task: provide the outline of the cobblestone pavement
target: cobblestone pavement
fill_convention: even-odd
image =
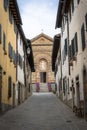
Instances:
[[[0,117],[0,130],[87,130],[87,122],[83,119],[76,117],[74,113],[73,113],[71,109],[64,104],[58,99],[57,100],[56,96],[51,93],[45,93],[43,94],[34,94],[26,101],[22,104],[16,108],[9,111],[7,113]]]

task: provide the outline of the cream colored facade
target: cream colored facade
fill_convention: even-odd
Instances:
[[[37,36],[31,40],[33,52],[34,58],[35,67],[35,71],[36,72],[32,73],[32,83],[54,83],[54,74],[51,69],[52,64],[51,63],[52,49],[53,43],[53,39],[48,36],[45,34],[41,33],[41,34]]]
[[[62,83],[63,99],[66,103],[74,109],[75,107],[78,116],[79,115],[84,115],[86,118],[87,112],[87,90],[87,1],[85,0],[78,0],[80,1],[75,0],[71,0],[71,2],[66,1],[66,3],[64,4],[59,1],[59,6],[61,6],[62,7],[61,10],[57,16],[57,20],[56,27],[61,27],[61,42],[60,40],[61,45],[61,49],[62,67]],[[58,71],[56,76],[58,77],[59,73]],[[62,13],[62,10],[64,6],[65,10],[64,9]],[[62,17],[62,19],[59,18]],[[64,45],[67,44],[67,46]],[[57,7],[59,8],[61,7]]]

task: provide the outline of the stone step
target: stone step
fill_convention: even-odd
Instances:
[[[47,83],[40,83],[40,92],[48,92],[48,87]]]

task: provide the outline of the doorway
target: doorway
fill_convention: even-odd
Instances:
[[[42,83],[46,83],[46,72],[40,72],[40,82]]]
[[[13,82],[13,107],[15,107],[15,84]]]

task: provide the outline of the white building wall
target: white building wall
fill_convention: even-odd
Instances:
[[[18,54],[20,54],[22,58],[22,69],[18,64],[17,73],[18,77],[18,81],[23,84],[24,84],[24,69],[23,71],[24,67],[23,69],[24,65],[23,67],[24,55],[23,46],[23,42],[20,36],[20,33],[18,33]]]
[[[78,38],[78,47],[77,60],[75,61],[73,61],[73,67],[71,67],[71,76],[70,78],[74,80],[75,91],[76,93],[76,85],[75,80],[76,76],[80,75],[79,76],[80,90],[80,100],[83,100],[84,96],[83,98],[83,75],[82,77],[83,71],[83,65],[86,65],[87,67],[87,46],[84,51],[82,51],[82,47],[81,32],[81,27],[84,22],[84,26],[85,24],[85,16],[87,12],[87,0],[81,0],[79,4],[76,3],[78,2],[74,0],[74,11],[72,15],[71,22],[70,21],[69,26],[70,32],[69,30],[70,37],[70,41],[72,40],[76,32],[77,32]],[[87,45],[87,34],[86,30],[83,31],[85,31],[86,43],[86,47]],[[75,104],[76,102],[76,96],[77,96],[75,92]]]

